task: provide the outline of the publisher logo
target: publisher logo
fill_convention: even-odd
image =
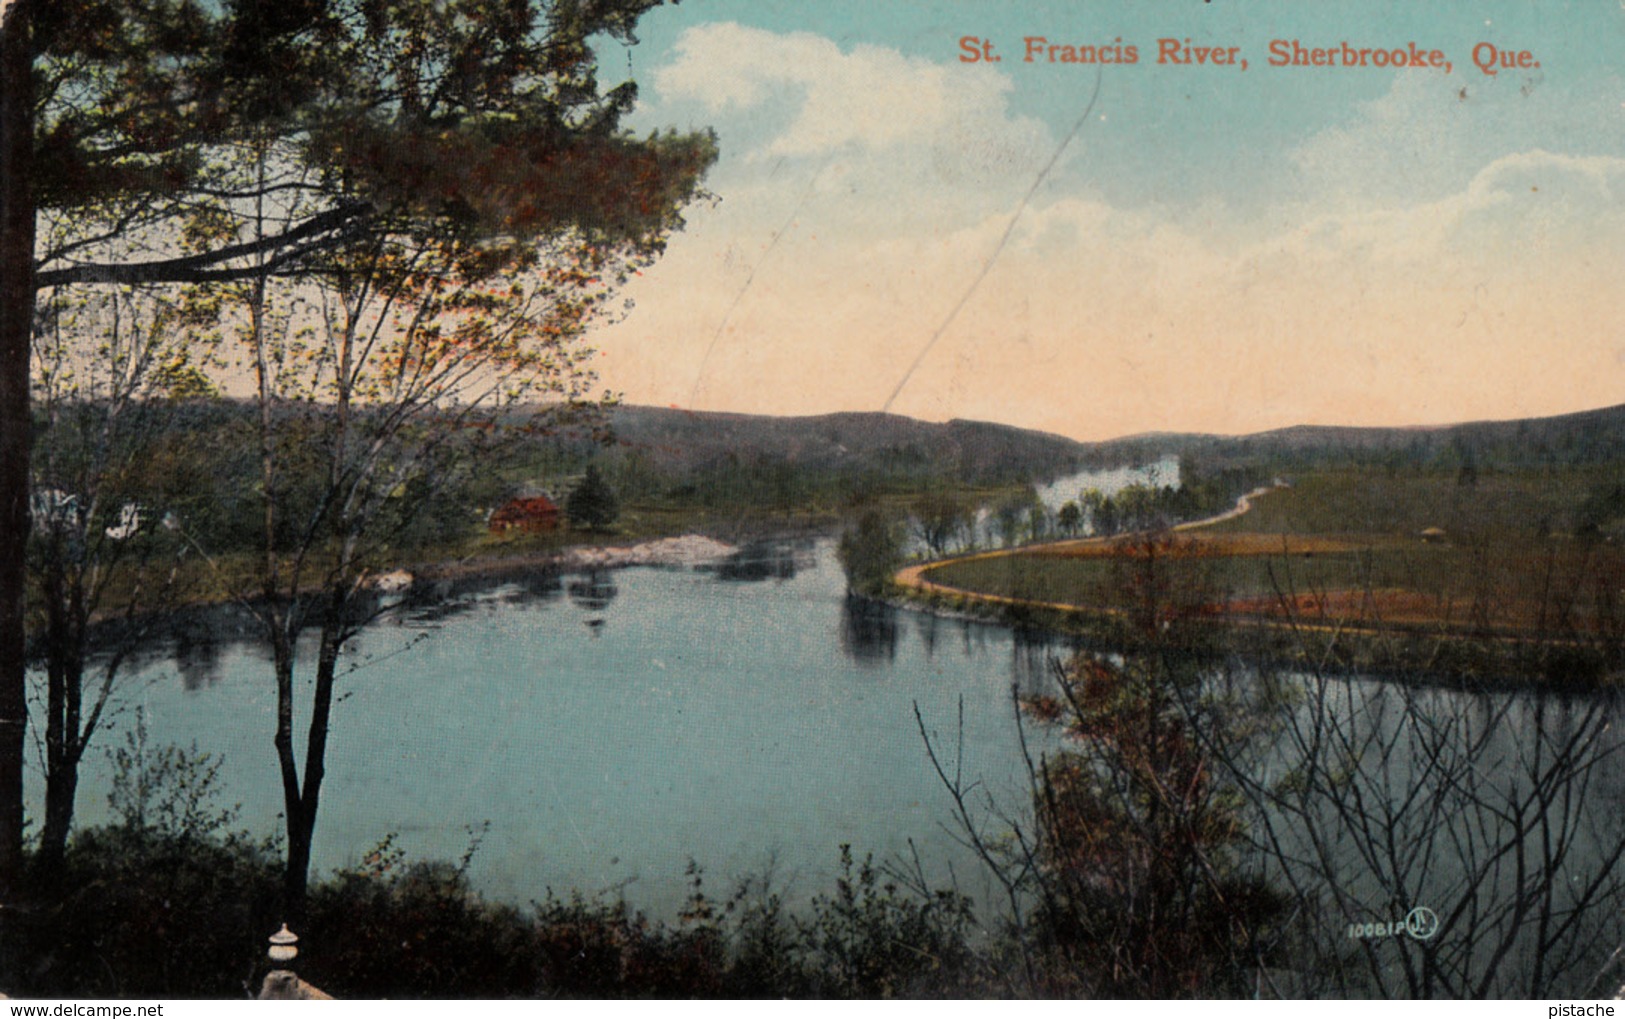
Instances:
[[[1427,907],[1415,907],[1402,919],[1383,922],[1352,924],[1347,927],[1348,937],[1356,940],[1393,937],[1407,935],[1416,941],[1428,941],[1437,935],[1440,925],[1440,919],[1435,911]]]
[[[1439,916],[1431,909],[1427,907],[1416,907],[1407,915],[1405,923],[1405,931],[1413,938],[1420,941],[1428,941],[1437,934],[1440,924]]]

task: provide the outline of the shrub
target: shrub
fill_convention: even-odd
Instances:
[[[109,802],[119,822],[79,833],[68,846],[59,881],[37,890],[49,905],[22,912],[13,932],[10,992],[44,996],[243,997],[262,969],[266,936],[276,929],[280,897],[280,866],[275,847],[232,829],[238,811],[217,806],[219,759],[174,747],[149,748],[140,715],[124,746],[110,752],[116,771]]]
[[[342,998],[418,997],[436,998],[525,997],[542,994],[546,986],[538,963],[532,924],[519,908],[486,902],[469,888],[463,870],[443,862],[405,864],[398,856],[362,869],[337,873],[311,891],[307,930],[300,935],[314,947],[301,971],[306,978],[329,993]]]
[[[834,893],[815,897],[804,917],[787,913],[768,876],[745,879],[720,903],[704,895],[702,873],[691,864],[689,905],[676,923],[652,921],[622,901],[549,896],[529,909],[485,901],[466,881],[477,838],[459,862],[408,862],[389,836],[363,857],[361,864],[314,883],[300,930],[299,975],[334,997],[781,997],[940,994],[969,987],[971,904],[957,893],[925,891],[923,879],[901,886],[897,878],[843,846]],[[266,937],[282,923],[280,847],[233,829],[238,811],[217,806],[219,759],[174,747],[150,749],[140,722],[124,747],[110,754],[118,769],[110,799],[118,822],[77,833],[68,846],[60,886],[42,891],[50,906],[22,913],[7,932],[8,990],[32,996],[228,998],[254,996],[267,969]]]
[[[582,480],[571,492],[566,500],[565,511],[567,518],[573,526],[594,529],[606,528],[618,519],[620,512],[619,501],[594,464],[589,464]]]
[[[837,879],[834,896],[814,898],[811,918],[802,928],[802,938],[814,958],[813,992],[819,996],[872,998],[938,994],[970,973],[972,959],[967,937],[972,921],[969,899],[945,890],[923,898],[901,889],[895,880],[886,879],[868,856],[856,865],[849,844],[840,846],[841,876]]]

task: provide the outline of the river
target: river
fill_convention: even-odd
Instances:
[[[469,870],[476,888],[493,897],[522,902],[554,892],[623,890],[627,900],[657,916],[673,916],[685,898],[688,861],[704,866],[711,891],[770,867],[792,900],[829,889],[842,842],[882,860],[916,847],[932,875],[973,880],[976,864],[945,830],[951,807],[916,728],[915,706],[953,757],[960,699],[964,702],[964,773],[1006,806],[1021,807],[1024,777],[1010,698],[1011,684],[1040,682],[1054,646],[998,627],[850,602],[829,540],[764,543],[712,568],[640,567],[592,574],[548,575],[466,592],[368,629],[354,645],[335,713],[312,872],[351,865],[389,832],[413,859],[459,859],[475,831],[490,823]],[[280,798],[273,746],[274,688],[264,652],[218,625],[215,640],[197,635],[140,666],[125,683],[124,710],[100,744],[121,742],[139,707],[152,745],[177,744],[220,756],[226,803],[242,803],[241,824],[257,834],[277,830]],[[106,820],[110,765],[93,751],[80,789],[80,821]]]
[[[469,875],[491,897],[523,902],[553,892],[616,893],[657,916],[674,916],[686,896],[689,860],[705,868],[711,889],[771,868],[792,900],[828,889],[843,842],[882,861],[918,852],[929,873],[985,894],[977,861],[949,833],[951,802],[930,763],[913,713],[916,705],[951,757],[959,743],[959,704],[964,701],[964,776],[1009,811],[1024,807],[1025,775],[1010,696],[1012,684],[1041,684],[1060,645],[1046,637],[848,600],[831,540],[767,541],[713,567],[638,567],[585,574],[538,573],[517,584],[469,585],[387,618],[352,643],[335,713],[314,851],[313,874],[353,864],[388,834],[413,859],[459,859],[482,830]],[[275,697],[270,663],[249,622],[222,616],[190,629],[123,679],[120,712],[97,740],[102,748],[122,743],[140,709],[151,746],[193,746],[220,759],[225,805],[241,803],[240,824],[258,835],[280,829],[280,785],[272,741]],[[1177,483],[1178,462],[1171,459],[1144,467],[1082,472],[1046,485],[1040,495],[1056,506],[1090,486],[1111,493],[1135,482]],[[81,780],[78,817],[83,825],[107,820],[112,765],[93,749]]]
[[[978,904],[999,905],[977,861],[954,837],[950,799],[933,769],[915,721],[916,706],[950,765],[963,747],[963,783],[977,786],[977,803],[1021,814],[1028,796],[1010,689],[1039,689],[1064,642],[1000,627],[848,600],[830,538],[766,541],[713,565],[531,574],[516,582],[467,581],[454,590],[430,590],[362,634],[350,650],[334,717],[312,872],[352,865],[389,833],[410,858],[458,860],[483,830],[469,875],[488,897],[523,903],[549,893],[620,896],[656,917],[675,918],[688,894],[690,860],[704,868],[708,893],[726,892],[735,879],[769,872],[792,906],[831,889],[842,843],[883,860],[918,854],[933,881],[955,879]],[[1607,902],[1625,902],[1625,877],[1616,870],[1625,787],[1614,701],[1412,687],[1376,677],[1313,680],[1287,675],[1278,715],[1285,734],[1255,759],[1261,791],[1288,780],[1330,732],[1344,756],[1323,764],[1328,795],[1310,805],[1270,810],[1285,845],[1314,837],[1333,847],[1309,879],[1347,899],[1325,923],[1338,950],[1344,924],[1425,906],[1447,917],[1438,945],[1462,944],[1462,958],[1481,961],[1493,950],[1466,937],[1527,897],[1517,889],[1588,888],[1605,879]],[[271,667],[248,627],[222,616],[175,639],[131,671],[102,748],[122,742],[140,710],[152,745],[181,744],[220,757],[225,803],[241,803],[240,825],[259,835],[280,829]],[[1561,885],[1551,865],[1506,871],[1506,818],[1541,817],[1544,803],[1564,842]],[[1362,856],[1345,805],[1356,787],[1414,851],[1378,865]],[[1569,786],[1550,778],[1583,711],[1601,710],[1591,765]],[[104,755],[91,753],[80,788],[80,823],[106,821],[112,772]],[[1575,931],[1561,950],[1581,968],[1616,941]],[[1489,920],[1473,928],[1445,908],[1454,902]],[[1551,828],[1537,827],[1526,838],[1550,855]],[[1232,663],[1223,674],[1251,686],[1252,668]]]

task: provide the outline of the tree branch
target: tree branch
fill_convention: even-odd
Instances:
[[[373,212],[369,203],[346,202],[281,233],[191,256],[132,263],[90,263],[42,271],[36,275],[39,288],[79,283],[118,284],[155,283],[193,283],[250,278],[290,263],[290,253],[300,256],[329,247],[354,234]],[[269,252],[280,253],[269,265],[216,268],[230,261]]]

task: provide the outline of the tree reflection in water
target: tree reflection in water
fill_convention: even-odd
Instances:
[[[786,581],[794,578],[800,569],[811,565],[812,545],[809,541],[771,540],[748,543],[733,554],[711,568],[717,579],[730,582]]]
[[[593,570],[570,582],[567,589],[571,601],[578,607],[590,612],[603,612],[617,597],[619,590],[614,581],[614,574],[607,570]]]
[[[889,664],[896,656],[898,640],[898,609],[892,605],[848,594],[842,607],[840,635],[842,650],[856,663],[869,665]]]

